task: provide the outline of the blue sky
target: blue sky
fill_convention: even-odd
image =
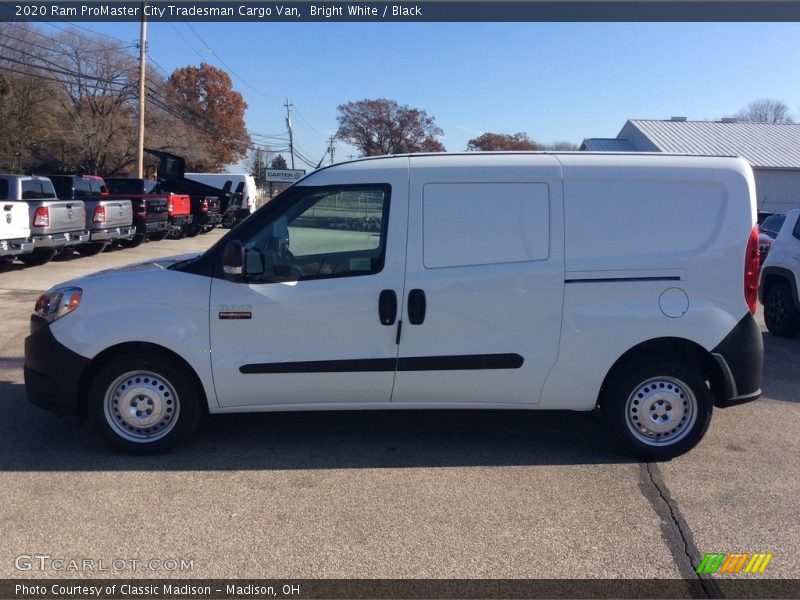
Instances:
[[[785,101],[796,118],[800,118],[800,23],[357,23],[150,23],[149,28],[149,55],[165,71],[204,61],[233,72],[234,87],[243,94],[249,106],[246,117],[249,130],[261,134],[285,133],[285,98],[296,106],[293,121],[296,144],[317,163],[327,148],[327,137],[336,131],[336,106],[348,101],[383,97],[426,110],[444,131],[443,142],[448,151],[463,151],[469,140],[486,131],[509,133],[524,131],[538,142],[568,141],[578,144],[586,137],[614,137],[628,118],[667,118],[678,115],[696,119],[715,119],[735,112],[756,98],[767,97]],[[84,23],[80,26],[128,41],[138,40],[138,23]],[[356,152],[338,142],[336,159],[341,160]]]

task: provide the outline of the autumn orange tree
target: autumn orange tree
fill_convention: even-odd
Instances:
[[[167,91],[170,102],[181,114],[184,121],[191,124],[203,138],[208,150],[206,159],[198,158],[195,162],[187,164],[187,169],[201,171],[216,171],[221,169],[224,165],[237,162],[247,156],[251,141],[244,122],[244,116],[247,105],[241,94],[233,89],[232,81],[226,72],[203,62],[199,67],[189,66],[175,70],[167,81]]]
[[[385,99],[363,100],[339,105],[337,119],[340,125],[339,138],[359,150],[362,156],[370,156],[416,152],[442,152],[446,149],[437,138],[443,135],[443,130],[436,125],[433,117],[429,116],[426,111],[399,105],[396,101]]]
[[[467,151],[530,151],[543,149],[524,132],[512,134],[504,134],[488,132],[468,141]]]

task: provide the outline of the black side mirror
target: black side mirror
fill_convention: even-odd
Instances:
[[[239,283],[243,281],[244,249],[242,243],[238,240],[231,240],[226,245],[223,252],[222,265],[223,263],[223,273],[226,279],[234,283]]]

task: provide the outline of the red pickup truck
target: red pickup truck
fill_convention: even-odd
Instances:
[[[190,233],[193,220],[190,196],[183,194],[174,194],[161,191],[157,181],[149,179],[127,178],[107,178],[106,182],[112,197],[125,197],[135,201],[163,199],[166,203],[168,214],[168,225],[166,230],[147,234],[149,239],[155,241],[161,240],[168,236],[174,238],[179,239]]]

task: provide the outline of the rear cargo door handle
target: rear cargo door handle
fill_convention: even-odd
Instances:
[[[414,289],[410,291],[408,298],[408,312],[409,322],[414,325],[418,325],[423,323],[426,315],[426,297],[424,291],[420,289]]]
[[[392,290],[388,289],[381,291],[379,298],[379,317],[382,325],[390,326],[394,324],[397,316],[397,294]]]

